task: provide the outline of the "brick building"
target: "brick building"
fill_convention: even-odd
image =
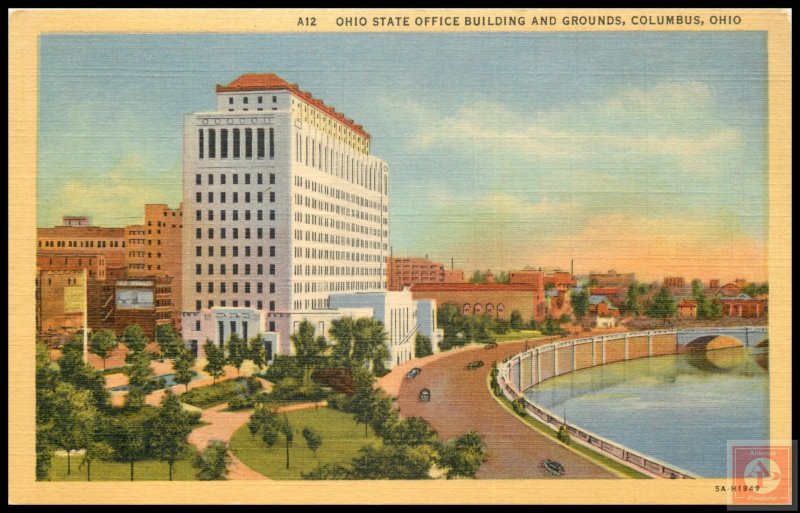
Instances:
[[[440,283],[416,284],[411,287],[411,292],[414,299],[434,299],[441,309],[446,304],[455,304],[464,315],[479,315],[486,314],[499,319],[509,319],[514,310],[519,311],[524,321],[534,319],[538,322],[545,318],[546,313],[544,293],[543,276],[541,272],[516,273],[512,272],[510,276],[511,282],[506,284],[490,283],[481,284],[463,283]]]
[[[76,254],[99,254],[105,257],[107,267],[123,267],[127,266],[125,245],[126,237],[124,228],[111,228],[97,227],[88,225],[88,218],[83,217],[65,216],[63,220],[63,225],[54,227],[37,229],[37,250],[42,251]]]
[[[144,267],[141,272],[135,275],[168,276],[172,278],[170,287],[171,293],[172,319],[174,326],[179,326],[182,314],[182,236],[183,218],[181,205],[176,209],[170,209],[166,204],[145,204],[144,231]]]
[[[426,259],[420,258],[409,258],[389,257],[387,261],[388,290],[393,291],[400,291],[407,287],[417,284],[424,283],[443,283],[445,280],[445,269],[443,264]]]
[[[142,276],[142,277],[118,279],[113,282],[115,310],[113,321],[113,329],[119,334],[129,325],[137,324],[142,328],[146,336],[152,340],[155,336],[156,325],[171,323],[173,306],[171,286],[173,279],[168,276]]]
[[[143,225],[131,225],[125,227],[126,247],[126,266],[128,275],[133,276],[145,274],[145,247],[146,249],[145,229]]]
[[[627,290],[631,283],[637,279],[635,273],[619,273],[612,269],[605,273],[598,273],[594,272],[589,274],[589,282],[594,281],[597,285],[597,287],[615,287],[622,288]]]
[[[722,304],[723,308],[723,315],[731,317],[756,318],[766,317],[768,312],[768,299],[764,298],[752,298],[746,294],[739,294],[738,296],[732,297],[722,297],[718,299]]]

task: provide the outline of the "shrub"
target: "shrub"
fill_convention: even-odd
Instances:
[[[347,411],[348,403],[348,398],[345,394],[335,393],[329,396],[327,400],[328,407],[334,409],[341,411]]]
[[[561,426],[558,431],[557,435],[557,439],[563,443],[567,445],[569,445],[571,440],[571,438],[568,431],[566,430],[564,426]]]
[[[254,403],[253,398],[239,395],[231,399],[228,404],[228,410],[234,411],[248,409],[253,407]]]
[[[281,379],[286,378],[302,379],[303,375],[303,372],[297,362],[296,357],[281,355],[276,355],[273,362],[268,368],[264,374],[265,378],[273,383]]]
[[[190,425],[195,425],[199,424],[201,420],[202,412],[198,411],[184,411],[185,416]]]
[[[525,407],[525,403],[522,398],[518,398],[512,402],[512,407],[515,413],[516,413],[520,416],[526,416],[527,414]]]
[[[195,388],[181,395],[181,401],[188,404],[202,408],[215,404],[225,402],[241,395],[241,391],[237,381],[228,381],[205,387]]]
[[[263,388],[262,383],[255,377],[252,376],[246,379],[247,393],[251,394],[255,393]]]

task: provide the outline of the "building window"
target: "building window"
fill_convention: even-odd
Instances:
[[[274,321],[270,321],[269,324],[269,330],[270,332],[274,332],[275,330],[275,323]],[[261,306],[259,306],[259,309],[261,309]],[[259,303],[260,305],[260,302]]]
[[[248,104],[248,97],[244,97],[243,99],[243,103],[246,104]]]
[[[244,267],[245,271],[244,274],[246,275],[250,275],[251,269],[251,265],[249,264],[245,264]]]
[[[269,158],[272,159],[274,158],[274,130],[273,128],[269,128]]]
[[[259,264],[261,263],[257,264],[257,274],[259,275],[263,275],[263,264]]]
[[[201,203],[202,201],[202,193],[200,192],[196,192],[196,203]]]
[[[258,229],[257,227],[257,238],[259,239],[263,239],[263,228],[259,227]]]
[[[275,264],[270,264],[269,269],[269,274],[271,275],[275,275]]]
[[[213,308],[214,304],[214,302],[213,300],[209,300],[207,303],[209,309]]]
[[[250,197],[251,199],[250,192],[245,192],[245,201],[246,203],[250,203]]]
[[[225,210],[221,210],[220,213],[220,220],[225,221],[226,219],[226,212]]]
[[[232,272],[233,275],[238,275],[238,264],[233,264],[232,267],[233,267]]]
[[[257,128],[257,158],[263,159],[265,155],[265,134],[263,128]],[[270,134],[272,131],[270,129]]]
[[[213,275],[214,273],[214,264],[210,263],[208,265],[208,275]]]
[[[220,237],[221,239],[225,239],[226,237],[226,227],[225,229],[224,227],[220,229]]]
[[[208,199],[208,203],[213,203],[213,192],[209,192],[207,193]]]
[[[201,185],[201,174],[196,174],[196,185]]]
[[[276,251],[275,246],[270,246],[269,256],[271,257],[275,257],[276,253]]]
[[[251,219],[250,210],[245,210],[245,220],[248,221]]]
[[[201,239],[202,237],[201,228],[196,228],[196,239]]]
[[[250,239],[250,228],[245,228],[245,239]]]
[[[263,220],[262,210],[258,210],[257,213],[257,220],[261,221],[262,220]]]
[[[277,96],[273,95],[272,99],[273,103],[277,103]]]
[[[263,283],[259,282],[258,284],[257,282],[257,293],[263,293]]]
[[[263,173],[257,173],[257,184],[261,185],[262,183],[263,185]]]
[[[245,173],[245,184],[248,185],[251,183],[251,174],[249,173]]]
[[[214,247],[212,246],[208,246],[208,255],[209,257],[213,257],[214,255]],[[224,256],[224,252],[223,250],[223,255],[221,256]]]
[[[233,131],[233,158],[236,159],[240,158],[240,129],[236,128]]]
[[[202,255],[202,250],[201,246],[196,246],[196,255],[197,257],[201,257]]]
[[[220,294],[224,294],[226,291],[226,282],[221,282],[220,285]]]
[[[249,293],[251,292],[250,287],[250,282],[245,282],[244,293],[250,294]]]
[[[198,154],[198,158],[203,160],[204,156],[204,132],[203,128],[198,130],[199,135]]]
[[[274,173],[270,173],[269,178],[269,183],[271,184],[275,184],[275,175]]]
[[[274,227],[271,227],[269,233],[269,238],[271,239],[275,239],[275,234],[276,232]]]
[[[208,231],[208,239],[213,239],[214,237],[214,230],[213,228],[209,228]]]
[[[214,291],[214,283],[212,282],[208,282],[207,287],[207,292],[209,293],[213,293]]]
[[[209,185],[213,185],[214,183],[214,175],[212,174],[208,174],[208,183]]]
[[[275,210],[270,210],[269,216],[269,220],[275,220]]]
[[[258,191],[257,194],[257,202],[259,203],[263,203],[263,193],[262,191]]]
[[[220,157],[223,159],[228,159],[228,129],[221,129],[221,149],[220,153],[221,153]]]
[[[270,283],[269,286],[269,292],[271,293],[275,293],[275,283]]]
[[[233,246],[233,255],[234,257],[238,257],[238,246]]]
[[[208,158],[212,159],[216,158],[216,136],[215,129],[209,129],[208,138]]]
[[[222,185],[226,184],[226,175],[223,173],[221,173],[220,176],[220,181]]]
[[[195,307],[196,306],[195,310],[198,311],[200,311],[202,307],[201,305],[201,301],[197,299]],[[197,321],[197,329],[199,332],[199,325],[200,321]]]
[[[221,265],[220,263],[220,275],[225,275],[226,273],[226,264],[222,263]]]
[[[273,301],[269,301],[269,311],[275,311],[275,302]]]
[[[236,174],[233,174],[233,184],[238,184],[238,174],[234,173]]]
[[[197,275],[201,275],[201,264],[196,264],[196,270],[195,274]]]
[[[245,159],[252,159],[252,142],[253,136],[251,128],[245,128]]]
[[[271,191],[269,196],[270,198],[270,202],[273,203],[275,202],[275,192],[273,191]]]
[[[258,98],[258,103],[261,104],[263,99],[262,95],[261,97],[260,95]]]
[[[238,192],[234,192],[232,193],[233,195],[232,202],[234,203],[238,203]]]
[[[263,255],[263,248],[262,246],[258,246],[257,251],[257,256],[262,257]]]
[[[209,210],[208,213],[208,219],[209,221],[213,221],[214,217],[214,212],[213,210]]]
[[[202,217],[201,210],[196,210],[196,221],[201,221],[202,219]]]

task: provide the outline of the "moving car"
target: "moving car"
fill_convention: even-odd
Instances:
[[[408,379],[413,379],[421,372],[421,368],[412,368],[406,375],[407,380]]]
[[[563,465],[558,462],[550,459],[546,459],[542,461],[542,465],[548,473],[555,477],[564,475],[565,471]]]
[[[498,346],[497,342],[490,342],[486,344],[485,344],[484,348],[486,349],[490,349],[498,347]]]
[[[467,370],[475,370],[483,366],[484,362],[481,360],[477,360],[470,362],[467,367]]]

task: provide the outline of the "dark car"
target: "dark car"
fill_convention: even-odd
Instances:
[[[542,461],[542,465],[548,473],[555,477],[564,475],[565,471],[563,465],[558,462],[550,459],[546,459]]]
[[[413,379],[421,372],[421,368],[412,368],[406,375],[407,380],[408,379]]]
[[[481,360],[477,360],[470,362],[467,367],[467,370],[475,370],[483,366],[484,362]]]
[[[497,342],[490,342],[486,344],[485,344],[484,348],[487,349],[492,349],[498,347],[498,346]]]

